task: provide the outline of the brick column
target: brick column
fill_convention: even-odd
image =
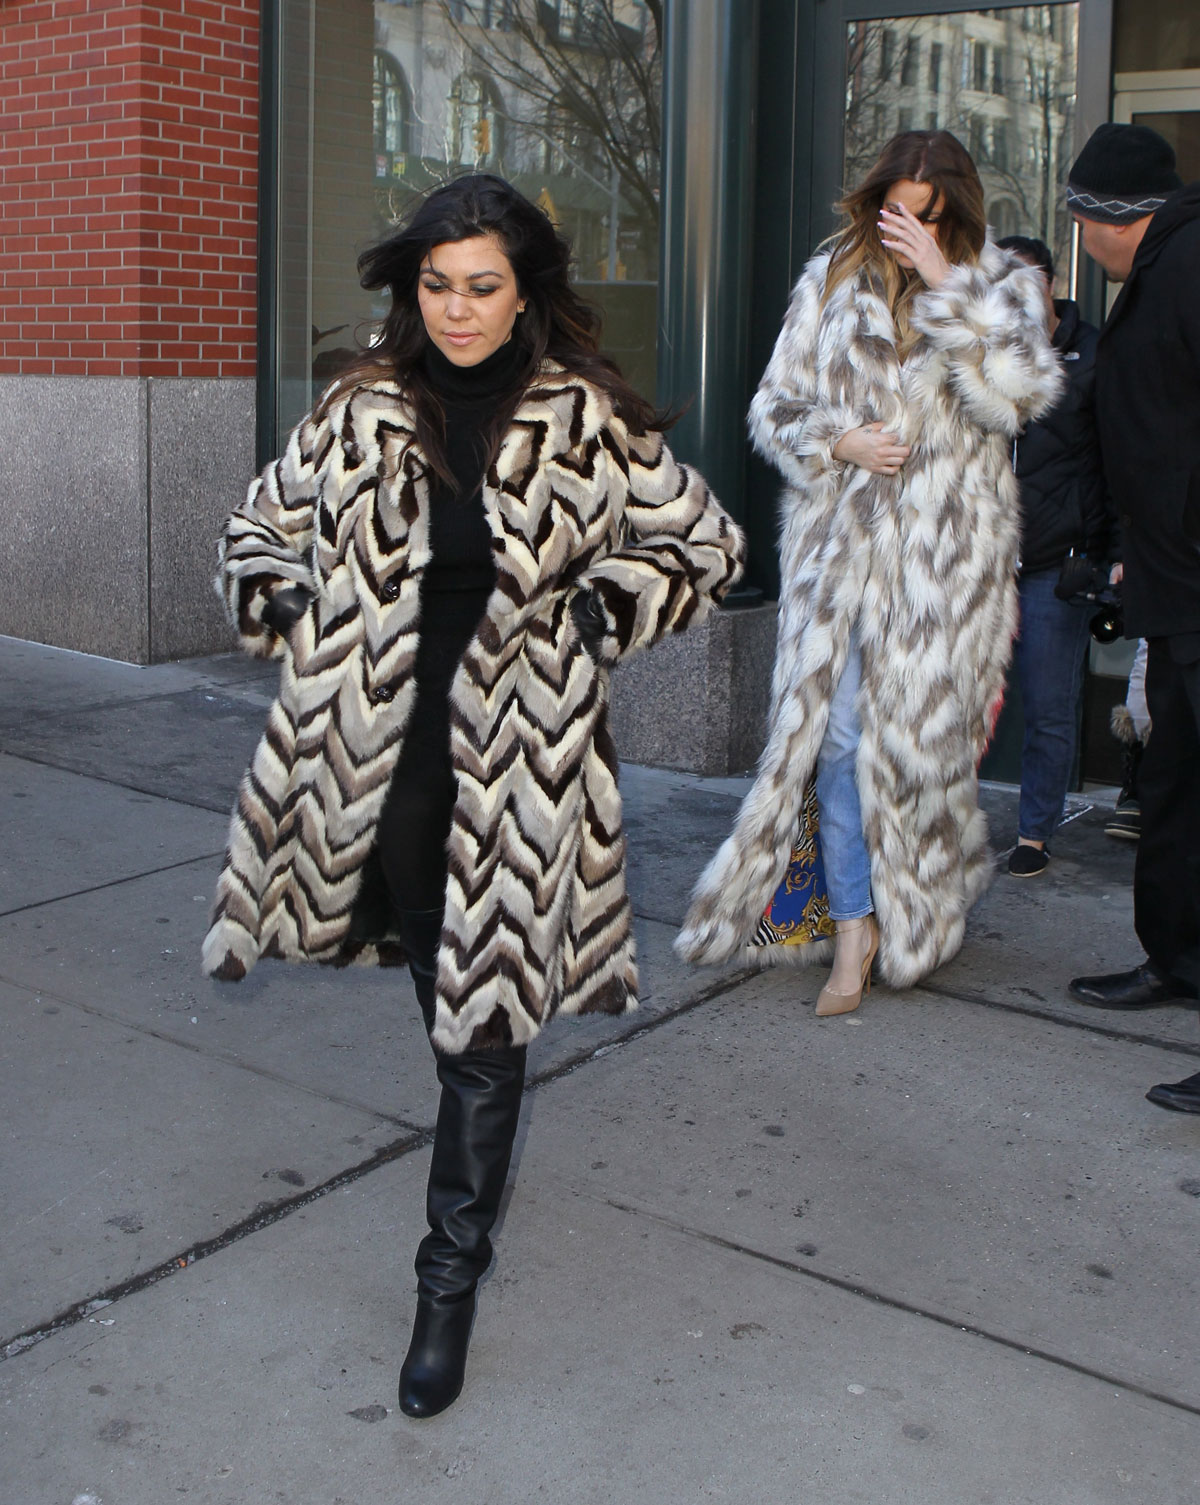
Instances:
[[[8,526],[0,533],[0,631],[140,661],[201,650],[225,638],[206,582],[212,567],[212,537],[252,467],[258,177],[259,9],[257,0],[161,0],[154,4],[99,0],[17,0],[0,8],[0,472],[9,506]]]

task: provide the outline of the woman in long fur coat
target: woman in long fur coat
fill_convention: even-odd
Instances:
[[[701,878],[676,949],[693,962],[722,962],[749,946],[788,866],[810,781],[815,779],[821,848],[836,939],[832,973],[818,1000],[818,1014],[842,1013],[857,1007],[875,955],[886,980],[907,986],[951,957],[961,944],[967,912],[988,882],[991,867],[985,820],[978,808],[976,770],[999,702],[1015,624],[1018,497],[1011,466],[1012,439],[1058,394],[1060,380],[1035,275],[987,240],[980,180],[966,149],[947,132],[906,132],[891,140],[861,186],[842,203],[850,223],[805,266],[749,416],[754,445],[782,472],[781,601],[768,742],[734,829]],[[778,939],[754,951],[758,960],[789,961],[829,954],[829,942],[790,946]]]
[[[237,980],[262,956],[330,962],[408,963],[434,1050],[441,1092],[426,1202],[430,1231],[417,1252],[418,1310],[400,1381],[400,1408],[418,1418],[446,1409],[462,1387],[477,1280],[487,1266],[521,1103],[527,1044],[552,1013],[622,1012],[635,1006],[636,977],[615,754],[607,723],[609,668],[628,654],[700,619],[740,573],[743,538],[696,473],[671,458],[659,418],[596,350],[597,317],[568,284],[569,248],[544,214],[499,178],[478,174],[434,191],[395,234],[359,259],[365,287],[389,289],[392,306],[376,343],[300,425],[227,523],[217,584],[247,652],[281,659],[280,691],[236,805],[203,965],[219,978]]]

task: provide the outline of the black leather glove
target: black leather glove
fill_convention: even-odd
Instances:
[[[285,638],[300,619],[306,615],[314,599],[313,594],[302,585],[292,585],[277,591],[264,604],[261,614],[262,621],[273,631]]]
[[[582,588],[570,599],[569,608],[581,643],[592,659],[599,662],[602,645],[607,632],[607,625],[602,608],[593,592]]]

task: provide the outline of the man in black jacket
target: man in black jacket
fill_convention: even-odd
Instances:
[[[1069,991],[1078,1001],[1102,1008],[1141,1009],[1200,998],[1200,183],[1182,187],[1170,144],[1147,127],[1110,123],[1097,129],[1071,168],[1067,206],[1082,228],[1083,247],[1123,289],[1102,329],[1097,354],[1096,402],[1103,461],[1121,529],[1125,636],[1149,641],[1146,686],[1152,729],[1139,777],[1143,819],[1134,880],[1135,928],[1148,960],[1129,972],[1072,980]],[[1150,1100],[1181,1111],[1200,1112],[1200,1073],[1181,1082],[1151,1088]]]
[[[1008,872],[1018,878],[1041,875],[1050,862],[1049,842],[1060,822],[1074,762],[1089,620],[1095,609],[1087,603],[1060,599],[1057,592],[1063,563],[1071,553],[1098,566],[1104,562],[1110,525],[1094,410],[1095,362],[1098,330],[1081,319],[1077,303],[1053,299],[1054,265],[1049,247],[1037,239],[1013,235],[996,243],[1042,273],[1050,338],[1067,378],[1063,394],[1050,411],[1031,423],[1016,442],[1014,462],[1022,499],[1019,592],[1020,625],[1013,654],[1024,719],[1017,845],[1009,855]]]

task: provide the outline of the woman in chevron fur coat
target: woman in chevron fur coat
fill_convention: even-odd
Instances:
[[[781,533],[781,601],[768,742],[732,833],[701,877],[676,948],[689,960],[712,963],[743,953],[767,961],[810,960],[829,953],[829,944],[748,946],[787,868],[807,787],[815,776],[821,840],[835,937],[833,972],[817,1003],[821,1015],[857,1008],[877,949],[881,973],[894,985],[909,985],[954,955],[962,942],[966,913],[987,884],[991,866],[985,820],[977,805],[976,769],[997,709],[1016,619],[1015,572],[1020,513],[1010,457],[1014,436],[1058,395],[1060,378],[1045,329],[1042,293],[1033,274],[987,240],[980,180],[966,149],[947,132],[907,132],[891,140],[861,186],[842,203],[849,225],[808,263],[794,291],[785,323],[749,415],[752,440],[785,477]]]
[[[442,1084],[426,1205],[430,1229],[417,1254],[418,1311],[399,1386],[402,1410],[427,1417],[451,1405],[463,1383],[469,1334],[517,1127],[528,1043],[553,1013],[622,1012],[635,1006],[636,980],[616,758],[607,723],[609,669],[629,654],[700,620],[740,573],[743,538],[696,473],[671,458],[658,416],[596,351],[597,317],[568,284],[569,249],[545,215],[499,178],[476,174],[435,190],[396,233],[359,259],[364,287],[389,289],[392,305],[378,340],[303,421],[227,523],[217,583],[246,650],[281,660],[280,692],[238,798],[203,965],[219,978],[240,979],[259,957],[409,964]]]

